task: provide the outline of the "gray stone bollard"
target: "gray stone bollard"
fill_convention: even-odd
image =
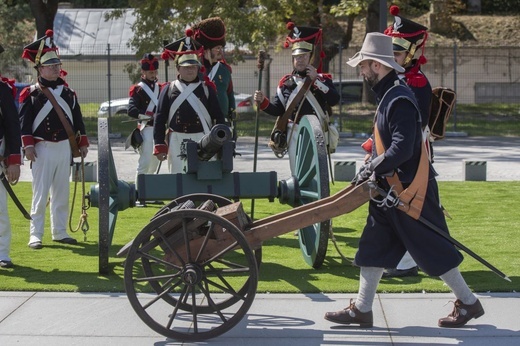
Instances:
[[[97,182],[97,162],[84,162],[84,166],[85,182]],[[71,173],[71,180],[72,182],[76,182],[76,180],[81,183],[81,163],[79,162],[74,162],[72,166]],[[76,177],[76,172],[79,171],[77,178]]]
[[[483,161],[463,160],[463,164],[464,180],[467,181],[486,181],[487,162]]]
[[[334,164],[334,177],[335,181],[352,181],[356,174],[356,162],[354,161],[335,161]]]

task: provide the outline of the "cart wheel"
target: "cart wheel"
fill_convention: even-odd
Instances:
[[[170,212],[156,218],[141,231],[135,239],[129,251],[125,266],[124,277],[126,293],[133,308],[141,319],[153,330],[164,336],[184,341],[198,341],[218,336],[226,332],[239,323],[250,307],[255,296],[258,278],[258,271],[254,255],[247,241],[239,229],[227,220],[211,212],[198,209],[182,209]]]
[[[299,187],[300,203],[305,204],[330,196],[328,165],[327,167],[327,150],[325,140],[319,120],[313,115],[308,115],[302,117],[299,123],[295,162],[295,171],[293,174],[298,182]],[[323,263],[327,249],[330,225],[330,219],[319,223],[317,223],[299,230],[299,241],[303,256],[305,261],[314,268],[319,268]]]

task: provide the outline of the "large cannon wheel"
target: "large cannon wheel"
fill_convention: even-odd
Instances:
[[[90,199],[91,205],[99,207],[99,274],[110,274],[109,259],[109,249],[113,238],[118,212],[131,206],[135,206],[135,186],[126,182],[118,180],[114,161],[110,144],[109,133],[109,119],[105,118],[98,118],[98,176],[99,184],[96,186],[91,186]]]
[[[225,219],[209,211],[197,209],[178,209],[157,217],[140,232],[133,242],[126,259],[125,270],[125,286],[127,295],[132,306],[138,315],[150,328],[167,337],[185,341],[197,341],[219,336],[235,326],[243,317],[251,306],[256,292],[258,273],[255,257],[246,239],[237,227]],[[219,247],[217,252],[210,251],[214,256],[206,258],[206,249]],[[172,299],[164,299],[168,295]]]
[[[293,173],[298,183],[300,204],[306,204],[330,196],[328,165],[327,167],[327,148],[322,129],[319,121],[315,115],[303,116],[299,123],[295,161],[295,168]],[[305,261],[314,268],[319,268],[323,263],[326,254],[331,223],[330,219],[304,228],[299,230],[299,241],[303,256]]]

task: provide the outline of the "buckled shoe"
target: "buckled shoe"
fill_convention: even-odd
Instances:
[[[348,324],[346,325],[355,324],[359,324],[359,326],[365,328],[369,328],[373,327],[373,315],[372,311],[364,313],[360,312],[355,306],[355,303],[351,298],[349,307],[337,312],[327,312],[324,318],[329,321],[340,324]]]
[[[40,241],[36,241],[31,243],[28,245],[31,249],[39,250],[37,249],[42,249],[43,247],[42,242]]]
[[[14,267],[14,263],[13,265],[12,261],[6,260],[0,260],[0,268],[12,268]]]
[[[477,319],[485,313],[483,307],[478,299],[474,304],[470,305],[463,304],[458,298],[454,304],[454,309],[447,317],[439,319],[438,324],[439,327],[450,328],[458,328],[463,326],[469,321],[474,318]]]

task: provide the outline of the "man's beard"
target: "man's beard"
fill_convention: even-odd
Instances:
[[[371,87],[375,86],[379,81],[378,75],[377,75],[372,72],[371,72],[370,76],[365,76],[365,80],[366,80],[368,85]]]

